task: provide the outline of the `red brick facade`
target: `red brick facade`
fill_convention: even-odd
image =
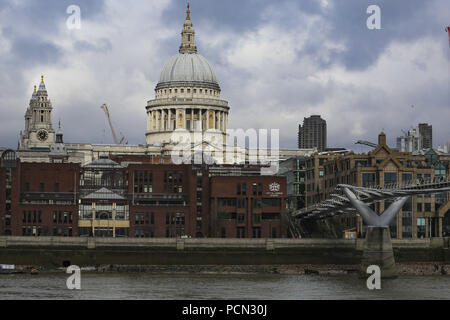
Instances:
[[[254,175],[258,168],[239,167],[240,175],[230,175],[229,167],[215,167],[213,171],[208,166],[178,165],[171,164],[165,159],[130,156],[113,157],[116,163],[112,168],[82,167],[78,164],[68,163],[22,163],[18,160],[14,168],[0,168],[0,235],[27,236],[93,236],[166,237],[255,237],[269,238],[286,236],[285,219],[286,182],[284,177]],[[11,171],[10,215],[6,216],[7,170]],[[110,224],[108,219],[119,217],[119,206],[121,211],[120,222]],[[109,205],[114,213],[97,213]],[[97,228],[102,229],[102,233],[97,233]],[[99,193],[100,188],[106,197]],[[100,184],[94,181],[100,178]],[[114,232],[110,234],[111,226]]]
[[[210,180],[211,193],[210,198],[212,228],[211,233],[214,237],[261,238],[274,238],[286,236],[285,221],[285,210],[286,182],[285,177],[271,176],[213,176]]]

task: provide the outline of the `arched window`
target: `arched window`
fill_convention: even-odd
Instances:
[[[15,167],[16,165],[16,155],[15,151],[11,150],[5,150],[1,156],[1,166],[4,167]]]

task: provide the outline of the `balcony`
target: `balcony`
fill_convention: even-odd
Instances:
[[[24,193],[21,193],[20,198],[22,204],[32,204],[53,205],[76,205],[77,201],[77,194],[72,192],[68,193],[48,192],[28,192]]]
[[[135,193],[129,195],[134,205],[162,206],[188,206],[188,196],[184,193],[171,194],[167,193]]]
[[[180,98],[174,97],[172,98],[167,98],[151,100],[147,102],[147,107],[158,107],[178,105],[186,106],[190,106],[192,105],[201,107],[202,106],[224,107],[228,109],[228,102],[224,100],[217,99],[203,98]]]

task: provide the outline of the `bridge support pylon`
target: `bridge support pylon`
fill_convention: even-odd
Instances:
[[[367,277],[367,267],[370,265],[376,265],[380,267],[381,275],[382,278],[395,278],[397,275],[390,233],[389,226],[409,197],[407,196],[397,198],[380,216],[376,213],[365,203],[358,199],[356,195],[347,188],[343,187],[343,191],[352,205],[362,217],[367,226],[366,237],[364,243],[363,256],[360,268],[360,276]]]
[[[398,275],[396,266],[394,256],[390,234],[389,227],[368,226],[364,243],[362,260],[360,266],[360,276],[366,278],[368,277],[367,270],[368,266],[375,265],[379,266],[381,273],[381,278],[396,278]]]

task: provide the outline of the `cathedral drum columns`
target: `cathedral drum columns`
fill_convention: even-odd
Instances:
[[[202,139],[217,145],[226,145],[226,132],[229,108],[228,102],[220,99],[220,88],[214,72],[208,61],[204,57],[197,53],[197,48],[195,44],[195,33],[190,16],[190,11],[188,6],[187,14],[182,33],[182,39],[178,54],[170,58],[165,64],[160,75],[159,81],[155,89],[155,99],[147,102],[147,124],[146,139],[147,145],[169,144],[178,142],[172,140],[174,132],[186,134],[186,138],[193,142],[198,142],[193,133],[202,133]]]

